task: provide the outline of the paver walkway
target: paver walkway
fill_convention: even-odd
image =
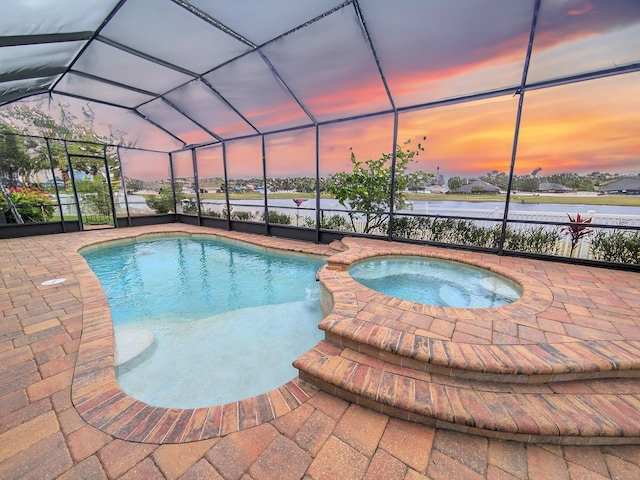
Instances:
[[[406,421],[345,401],[296,380],[266,403],[274,408],[274,401],[298,390],[304,393],[273,414],[274,418],[251,427],[248,418],[239,413],[248,406],[238,403],[227,429],[208,439],[181,443],[130,441],[96,426],[97,416],[87,422],[72,403],[72,396],[83,392],[83,385],[101,383],[80,367],[92,368],[79,357],[91,352],[91,339],[96,338],[100,349],[110,349],[103,339],[104,327],[92,330],[89,324],[105,315],[104,293],[99,291],[76,252],[79,247],[96,241],[151,232],[217,233],[274,245],[321,253],[326,247],[174,224],[163,226],[78,233],[0,241],[0,479],[88,478],[183,479],[420,479],[537,479],[640,478],[640,447],[632,445],[606,446],[535,445],[470,435]],[[590,287],[589,304],[570,312],[573,324],[559,324],[558,319],[573,296],[569,281],[591,282],[596,275],[616,283],[626,273],[499,257],[502,266],[525,265],[538,280],[546,284],[545,278],[555,278],[566,287],[550,287],[554,299],[546,317],[538,315],[539,327],[503,332],[498,328],[492,333],[525,339],[541,333],[547,342],[555,341],[576,325],[599,340],[630,340],[639,336],[635,325],[616,325],[616,331],[609,331],[606,318],[590,316],[590,312],[617,311],[622,306],[600,295],[597,286]],[[478,329],[470,333],[463,328],[449,332],[450,337],[475,335],[479,343],[489,344]],[[65,283],[42,285],[43,281],[65,277]],[[99,376],[109,371],[99,368],[93,372]],[[103,379],[108,384],[111,380],[107,374]]]

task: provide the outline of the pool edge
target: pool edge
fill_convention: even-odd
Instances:
[[[72,245],[66,255],[78,280],[82,305],[82,329],[71,387],[72,402],[76,410],[86,422],[102,431],[119,439],[143,443],[184,443],[220,437],[230,433],[266,423],[290,412],[311,398],[318,389],[296,377],[278,388],[250,398],[226,404],[194,409],[167,408],[149,405],[130,396],[118,385],[115,375],[113,333],[113,325],[107,299],[99,281],[79,252],[112,241],[128,241],[160,236],[183,235],[205,236],[242,242],[269,249],[326,257],[331,253],[329,247],[286,240],[288,248],[278,248],[277,244],[284,240],[231,232],[218,232],[185,225],[159,229],[152,227],[143,228],[134,232],[127,230],[101,232],[100,238],[96,238],[96,232],[90,237],[84,236],[80,245]]]

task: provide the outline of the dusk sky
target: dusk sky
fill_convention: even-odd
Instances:
[[[365,20],[396,106],[404,107],[520,85],[531,20],[531,2],[515,2],[511,0],[427,2],[406,0],[400,16],[384,14],[383,0],[362,2]],[[565,172],[640,172],[640,73],[630,73],[526,92],[516,160],[516,174],[526,174],[539,167],[547,174]],[[373,58],[360,31],[353,28],[352,10],[344,8],[307,27],[263,47],[265,54],[293,92],[320,121],[386,110],[391,108]],[[543,0],[527,81],[537,82],[640,62],[640,0]],[[513,144],[518,96],[507,95],[491,99],[399,113],[398,143],[426,135],[425,150],[412,169],[435,171],[438,166],[445,176],[475,176],[494,170],[508,172]],[[392,150],[393,118],[392,114],[320,126],[320,169],[322,175],[350,168],[350,147],[362,161]],[[315,175],[315,129],[308,129],[265,136],[268,176]],[[169,151],[182,147],[178,141],[128,111],[92,103],[98,131],[110,126],[124,132],[140,147]],[[242,96],[242,113],[265,129],[305,122],[297,106],[281,92],[276,81],[273,97],[264,92],[254,111]],[[230,177],[250,177],[261,173],[262,157],[260,138],[226,143]],[[212,161],[201,166],[200,176],[217,176],[221,171],[221,148],[212,148],[201,153]],[[233,93],[231,63],[207,78],[213,83],[218,77],[221,91]],[[159,171],[148,176],[166,175],[166,162],[146,162],[151,156],[144,156],[147,169],[158,163]],[[256,89],[248,76],[245,84],[237,87],[246,96]],[[203,137],[195,132],[181,131],[180,137],[189,141]],[[54,94],[54,102],[77,104],[76,100]],[[245,68],[262,75],[247,58]],[[491,6],[491,22],[485,21],[487,7]],[[401,29],[402,35],[381,35]],[[411,9],[420,9],[421,15],[411,15]],[[172,119],[164,125],[177,125]]]

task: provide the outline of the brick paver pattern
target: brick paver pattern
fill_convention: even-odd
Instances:
[[[601,478],[640,479],[640,445],[582,446],[536,445],[466,434],[397,419],[336,397],[297,380],[286,391],[299,387],[303,397],[282,406],[270,421],[242,424],[244,407],[240,402],[235,413],[220,413],[217,435],[201,440],[178,443],[131,441],[114,434],[118,420],[94,415],[89,425],[72,402],[72,382],[85,378],[76,367],[82,336],[98,335],[82,325],[105,310],[103,294],[84,287],[77,248],[97,241],[155,232],[220,233],[234,238],[321,254],[330,252],[323,246],[302,244],[285,240],[172,224],[172,225],[54,235],[0,241],[0,479],[10,479],[257,479],[512,479],[529,480]],[[588,285],[579,290],[590,294],[580,302],[564,302],[577,295],[561,277],[570,271],[574,281],[593,282],[594,269],[567,268],[560,264],[527,261],[537,269],[529,273],[539,279],[557,274],[559,279],[552,287],[553,304],[535,319],[538,325],[516,329],[497,318],[491,336],[499,343],[538,341],[541,333],[548,342],[562,341],[570,332],[586,332],[587,339],[626,340],[640,338],[636,323],[614,325],[601,312],[628,314],[629,306],[623,300],[628,291],[613,296]],[[472,322],[458,330],[434,319],[431,325],[419,325],[420,329],[438,332],[439,338],[459,339],[484,344],[488,334]],[[598,269],[613,284],[627,274]],[[165,438],[172,432],[145,431],[146,439]],[[41,285],[42,281],[65,277],[63,284]],[[520,259],[504,258],[502,266],[517,265]],[[567,325],[565,303],[571,303],[571,323]],[[204,421],[195,414],[188,419],[191,423]],[[111,428],[98,428],[100,420]],[[172,423],[180,422],[180,411]],[[82,393],[82,384],[73,387]]]

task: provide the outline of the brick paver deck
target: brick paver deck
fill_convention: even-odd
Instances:
[[[329,297],[331,313],[320,324],[328,339],[296,361],[302,378],[335,395],[401,418],[468,433],[518,441],[592,445],[603,444],[640,443],[640,343],[637,338],[640,318],[640,292],[636,287],[639,274],[575,266],[509,259],[477,253],[445,251],[429,247],[351,238],[344,239],[345,251],[331,256],[319,275]],[[362,286],[349,276],[347,269],[353,262],[379,255],[429,256],[471,263],[509,277],[524,287],[520,300],[497,308],[465,309],[423,305],[390,297]]]
[[[283,479],[554,478],[640,478],[640,445],[573,446],[528,444],[503,439],[510,437],[472,435],[427,425],[428,414],[405,421],[416,399],[428,398],[440,413],[450,409],[451,419],[437,419],[436,425],[475,433],[499,422],[502,434],[528,424],[531,429],[575,423],[585,430],[599,419],[601,431],[612,437],[620,426],[631,432],[636,426],[635,375],[637,354],[640,274],[420,247],[420,252],[450,256],[505,272],[529,288],[520,310],[452,318],[449,311],[407,305],[358,288],[334,291],[335,310],[322,324],[328,338],[308,355],[334,356],[345,363],[330,374],[326,386],[334,389],[333,374],[373,367],[394,381],[393,386],[409,385],[414,397],[381,381],[380,396],[367,403],[351,391],[353,404],[296,379],[276,390],[246,401],[198,410],[156,409],[128,397],[115,383],[110,318],[104,293],[77,251],[80,247],[100,241],[154,232],[214,233],[260,244],[326,255],[336,251],[322,246],[174,224],[164,226],[98,231],[0,241],[0,478],[166,478]],[[562,400],[582,408],[585,394],[606,395],[619,414],[606,413],[606,402],[582,421],[562,413],[563,423],[541,411],[528,420],[513,413],[523,394],[554,402],[558,411],[568,411]],[[340,281],[340,266],[370,254],[371,249],[399,248],[395,244],[346,239],[349,250],[331,257],[333,269],[322,272],[323,281]],[[42,281],[65,277],[64,283],[42,286]],[[356,381],[340,384],[349,388],[365,385]],[[362,341],[368,324],[378,324]],[[549,441],[553,434],[528,439]],[[474,391],[468,398],[455,392]],[[355,320],[362,328],[347,325]]]

